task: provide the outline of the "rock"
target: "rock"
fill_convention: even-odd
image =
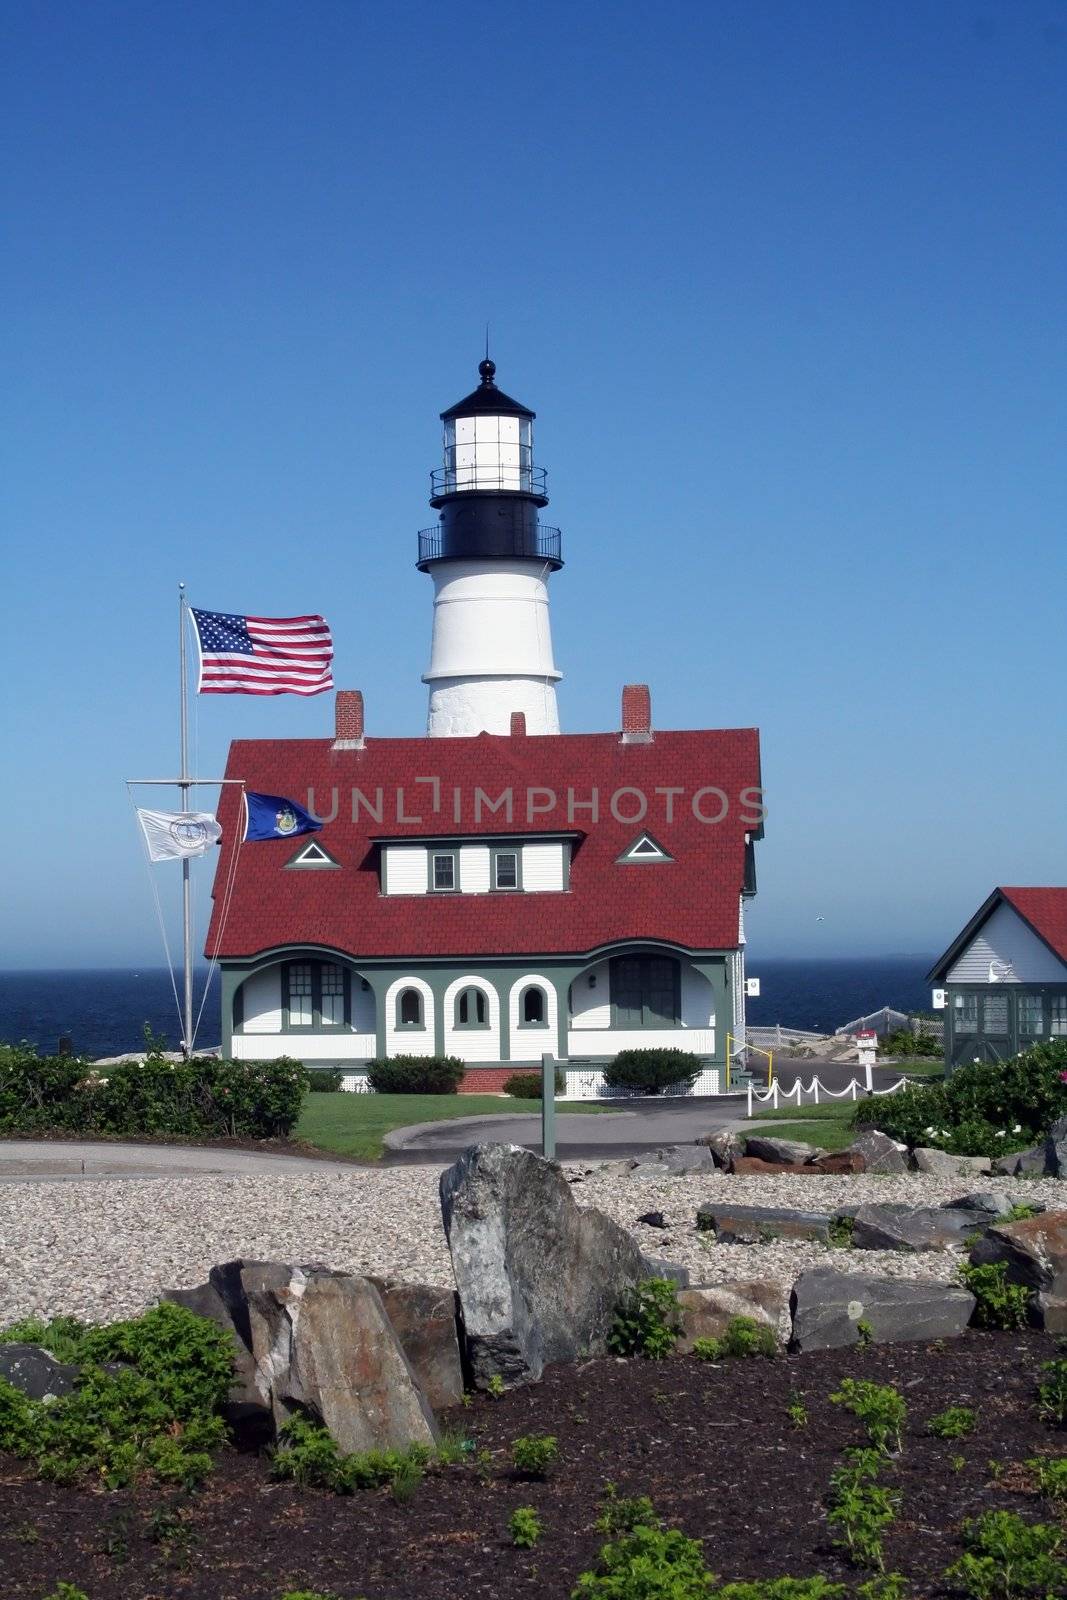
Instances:
[[[913,1251],[919,1252],[944,1250],[958,1246],[988,1223],[977,1212],[943,1207],[913,1207],[902,1204],[867,1204],[852,1211],[853,1225],[852,1248],[861,1249]]]
[[[883,1133],[874,1129],[864,1129],[849,1148],[863,1157],[867,1172],[882,1174],[900,1174],[909,1170],[904,1152],[893,1140]]]
[[[829,1230],[831,1219],[829,1214],[803,1212],[783,1208],[734,1206],[712,1202],[701,1206],[697,1213],[696,1224],[699,1231],[714,1233],[718,1244],[758,1244],[784,1239],[800,1239],[829,1244]]]
[[[743,1280],[716,1286],[696,1286],[681,1290],[677,1296],[683,1332],[676,1347],[678,1354],[690,1354],[697,1339],[722,1337],[733,1317],[744,1316],[771,1328],[779,1340],[781,1323],[789,1308],[789,1292],[782,1283],[758,1280]]]
[[[45,1349],[28,1343],[12,1342],[0,1345],[0,1378],[30,1399],[51,1401],[73,1392],[80,1368],[60,1362]]]
[[[992,1164],[993,1174],[1019,1177],[1044,1176],[1046,1172],[1047,1158],[1046,1144],[1043,1144],[997,1158]]]
[[[688,1268],[665,1258],[648,1255],[643,1255],[644,1275],[648,1277],[668,1279],[680,1287],[688,1287],[690,1283],[690,1273]]]
[[[722,1129],[701,1136],[696,1142],[710,1149],[716,1165],[728,1169],[734,1157],[744,1155],[744,1138],[728,1129]]]
[[[826,1157],[817,1157],[814,1162],[795,1163],[791,1162],[769,1162],[755,1157],[741,1156],[734,1157],[731,1163],[731,1171],[736,1175],[763,1176],[820,1176],[827,1170],[820,1165]]]
[[[775,1164],[804,1164],[827,1153],[821,1149],[801,1142],[770,1136],[746,1135],[744,1156]]]
[[[975,1297],[962,1287],[927,1281],[913,1281],[840,1272],[825,1267],[803,1272],[794,1285],[792,1297],[793,1326],[791,1348],[800,1351],[836,1348],[860,1343],[859,1323],[864,1322],[874,1343],[956,1337],[966,1330],[975,1305]]]
[[[432,1412],[384,1309],[381,1297],[370,1279],[294,1267],[287,1283],[252,1290],[248,1297],[254,1354],[261,1377],[268,1383],[277,1427],[295,1414],[311,1414],[323,1423],[344,1453],[403,1447],[415,1443],[432,1445],[438,1438]]]
[[[1036,1322],[1050,1333],[1067,1333],[1067,1211],[1055,1211],[1014,1222],[994,1225],[970,1252],[971,1263],[978,1265],[1006,1263],[1008,1281],[1023,1285],[1034,1293],[1033,1309]]]
[[[459,1301],[453,1288],[402,1283],[391,1284],[371,1279],[380,1294],[385,1311],[421,1389],[433,1411],[457,1405],[463,1400],[464,1385],[457,1325]]]
[[[527,1150],[502,1143],[472,1147],[440,1177],[442,1216],[459,1292],[466,1360],[477,1385],[484,1387],[494,1375],[511,1384],[539,1379],[545,1365],[603,1353],[619,1297],[647,1275],[644,1259],[628,1232],[594,1208],[579,1209],[558,1167]]]
[[[664,1147],[640,1156],[631,1165],[630,1176],[637,1178],[659,1178],[711,1172],[717,1168],[710,1148],[697,1144]]]
[[[976,1191],[945,1203],[945,1208],[975,1212],[984,1217],[995,1217],[1004,1215],[1012,1209],[1012,1202],[1006,1195],[992,1191]]]
[[[806,1164],[806,1170],[827,1175],[845,1175],[860,1174],[866,1171],[866,1161],[862,1154],[852,1149],[829,1153],[816,1157]]]
[[[912,1153],[915,1167],[919,1172],[939,1177],[949,1178],[974,1174],[987,1175],[992,1169],[992,1158],[983,1156],[971,1157],[955,1155],[938,1149],[917,1146]]]
[[[251,1336],[246,1302],[240,1283],[241,1261],[235,1261],[212,1268],[208,1282],[192,1288],[165,1290],[160,1298],[177,1304],[213,1321],[232,1336],[234,1349],[234,1380],[223,1412],[239,1447],[257,1449],[271,1441],[274,1434],[274,1419],[269,1394],[261,1384],[251,1349]]]
[[[638,1223],[660,1230],[665,1230],[668,1225],[661,1211],[651,1211],[641,1215],[637,1219]]]
[[[1067,1116],[1056,1120],[1045,1139],[1045,1173],[1050,1176],[1067,1179]]]

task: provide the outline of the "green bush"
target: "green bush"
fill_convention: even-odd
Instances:
[[[914,1085],[878,1100],[877,1107],[869,1100],[858,1103],[853,1119],[856,1126],[876,1124],[881,1131],[913,1148],[918,1145],[941,1148],[960,1155],[992,1155],[1025,1148],[1036,1143],[1059,1117],[1067,1114],[1067,1039],[1037,1045],[1024,1053],[1003,1062],[966,1064],[956,1068],[943,1084]]]
[[[344,1454],[326,1427],[298,1415],[292,1419],[280,1430],[280,1444],[272,1459],[271,1474],[276,1479],[292,1481],[302,1488],[322,1488],[342,1495],[389,1486],[397,1499],[406,1498],[416,1486],[433,1457],[433,1452],[424,1446],[413,1444],[404,1449],[374,1450]]]
[[[1039,1380],[1037,1395],[1038,1410],[1042,1420],[1054,1426],[1067,1425],[1067,1358],[1061,1357],[1042,1364],[1041,1371],[1048,1376]]]
[[[277,1138],[288,1136],[297,1121],[309,1077],[302,1065],[289,1058],[258,1062],[201,1057],[171,1063],[159,1055],[149,1055],[144,1062],[129,1060],[115,1065],[108,1078],[97,1078],[90,1063],[69,1057],[39,1057],[26,1046],[0,1046],[0,1132],[86,1131],[121,1136],[146,1136]]]
[[[680,1319],[677,1306],[677,1286],[671,1279],[649,1278],[632,1287],[617,1305],[612,1326],[607,1339],[608,1348],[615,1354],[623,1356],[639,1355],[651,1359],[662,1359],[671,1354],[681,1333]]]
[[[1029,1524],[1013,1512],[991,1511],[964,1525],[965,1554],[944,1573],[946,1580],[975,1600],[991,1600],[1026,1595],[1049,1596],[1063,1593],[1067,1572],[1064,1556],[1067,1537],[1061,1529],[1041,1524]]]
[[[920,1026],[919,1033],[913,1033],[910,1027],[898,1029],[882,1037],[878,1045],[878,1054],[897,1057],[928,1058],[942,1057],[944,1053],[943,1041],[924,1027]]]
[[[875,1450],[884,1454],[899,1453],[903,1442],[903,1430],[907,1417],[907,1407],[902,1395],[892,1386],[844,1377],[836,1391],[829,1396],[831,1403],[842,1405],[862,1421]]]
[[[518,1437],[512,1443],[511,1452],[514,1465],[519,1472],[530,1477],[545,1478],[552,1467],[559,1461],[558,1441],[554,1435],[532,1435]]]
[[[308,1087],[311,1092],[340,1092],[345,1074],[341,1069],[310,1069],[309,1074],[309,1082]]]
[[[714,1600],[842,1600],[847,1591],[843,1584],[833,1583],[821,1576],[800,1579],[788,1577],[750,1582],[729,1583],[714,1592]]]
[[[220,1414],[232,1381],[233,1339],[212,1322],[166,1301],[140,1317],[100,1327],[88,1327],[66,1317],[53,1324],[21,1323],[7,1329],[0,1338],[39,1343],[59,1358],[82,1366],[74,1391],[47,1403],[29,1399],[0,1379],[0,1448],[32,1461],[40,1477],[70,1483],[92,1475],[112,1488],[127,1485],[144,1471],[191,1488],[211,1470],[211,1452],[225,1441],[226,1430]]]
[[[855,1449],[846,1452],[846,1461],[833,1472],[830,1482],[828,1523],[834,1534],[834,1546],[844,1551],[853,1564],[884,1570],[882,1534],[895,1518],[900,1497],[876,1481],[884,1460],[876,1449]]]
[[[523,1099],[540,1099],[542,1094],[542,1076],[540,1072],[531,1071],[512,1074],[503,1084],[503,1092],[511,1097]],[[554,1079],[554,1091],[557,1096],[564,1093],[566,1085],[564,1071],[556,1069]]]
[[[372,1062],[368,1070],[368,1078],[372,1089],[379,1093],[406,1094],[455,1094],[467,1069],[465,1063],[458,1058],[449,1056],[430,1056],[397,1055]]]
[[[958,1276],[966,1288],[975,1296],[977,1304],[974,1316],[974,1325],[985,1328],[1011,1330],[1025,1327],[1028,1319],[1029,1291],[1025,1286],[1010,1283],[1007,1278],[1007,1265],[1004,1261],[985,1265],[961,1264],[958,1269]]]
[[[723,1335],[716,1338],[701,1338],[694,1341],[693,1353],[699,1360],[716,1361],[731,1358],[777,1357],[778,1343],[774,1330],[750,1317],[740,1315],[731,1318]]]
[[[523,1506],[515,1509],[509,1518],[508,1529],[513,1545],[520,1548],[532,1548],[540,1538],[543,1530],[539,1516],[534,1508]]]
[[[944,1411],[931,1417],[927,1425],[929,1433],[936,1437],[944,1439],[956,1439],[967,1436],[973,1432],[976,1425],[976,1414],[972,1408],[961,1406],[951,1406]]]
[[[1054,1501],[1067,1501],[1067,1456],[1029,1458],[1024,1464],[1033,1477],[1037,1494]]]
[[[620,1538],[606,1543],[601,1549],[596,1569],[581,1574],[570,1600],[713,1600],[716,1580],[705,1564],[700,1543],[683,1535],[679,1530],[640,1525]]]
[[[628,1089],[644,1095],[657,1095],[676,1084],[692,1087],[701,1069],[700,1059],[690,1052],[672,1048],[649,1048],[622,1050],[604,1069],[604,1082],[608,1087]]]

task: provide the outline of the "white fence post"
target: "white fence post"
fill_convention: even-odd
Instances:
[[[751,1120],[753,1113],[753,1089],[750,1082],[747,1087],[747,1117]]]

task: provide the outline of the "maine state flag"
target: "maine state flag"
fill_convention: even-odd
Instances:
[[[248,842],[293,837],[310,832],[319,831],[324,825],[297,803],[284,797],[245,791],[246,825],[244,839]]]

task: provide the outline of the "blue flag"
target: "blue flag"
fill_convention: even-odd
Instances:
[[[247,842],[292,837],[320,830],[323,824],[297,803],[283,797],[246,791],[247,820],[244,838]]]

